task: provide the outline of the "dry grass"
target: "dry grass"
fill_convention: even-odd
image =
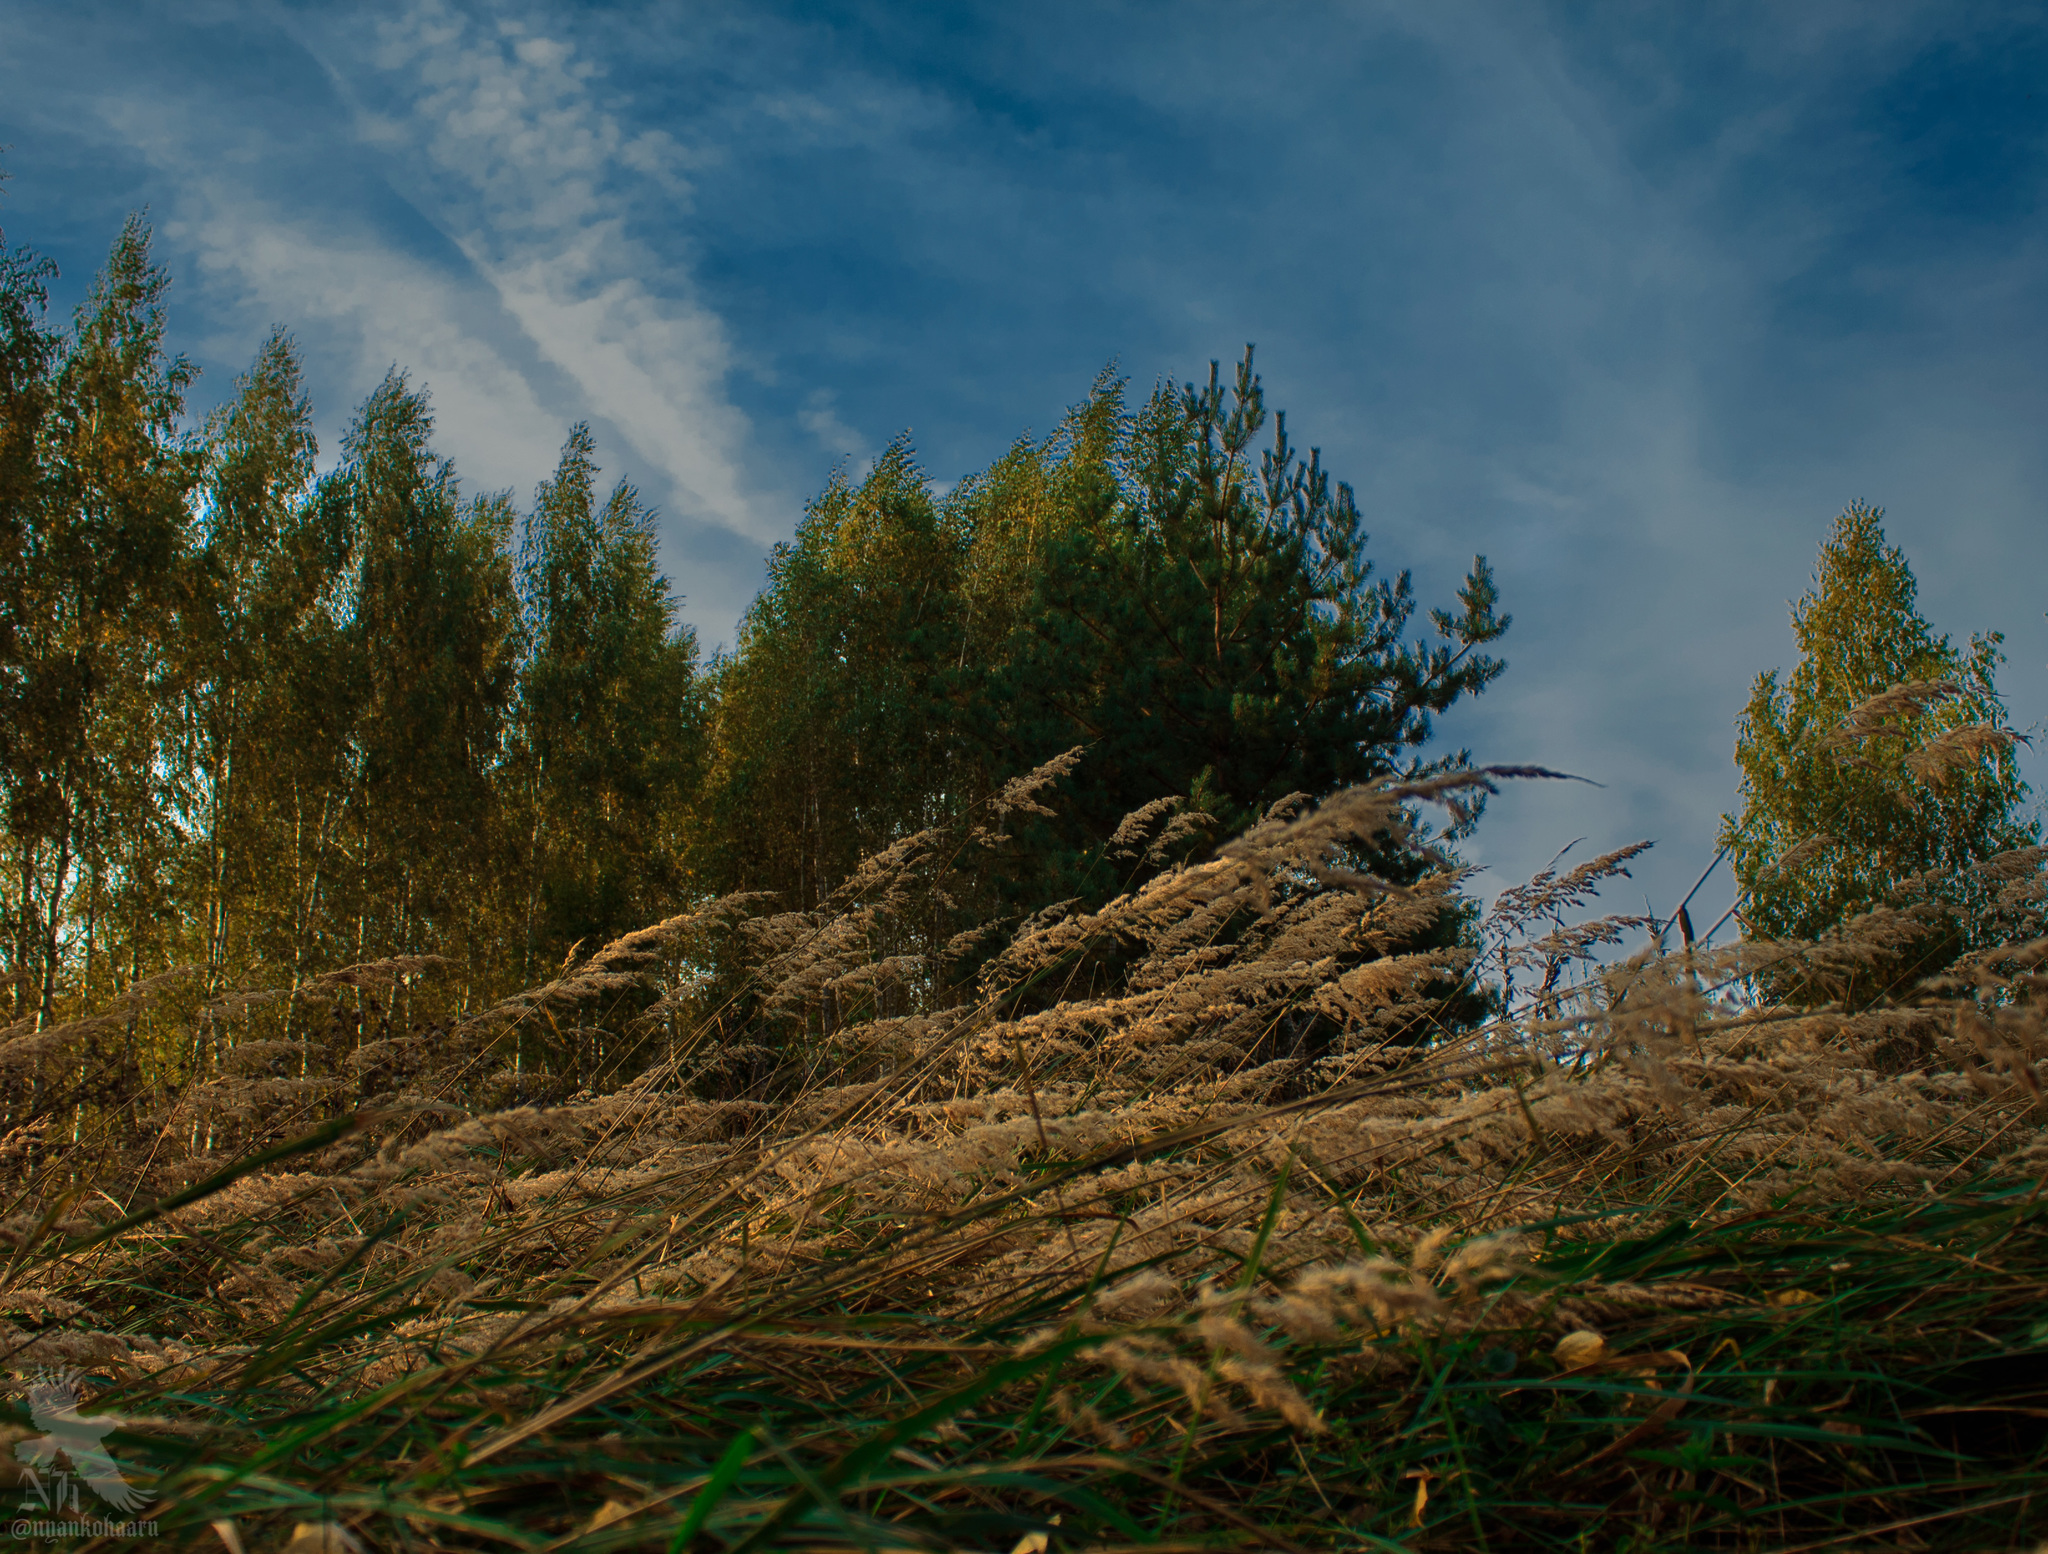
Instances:
[[[468,1017],[322,1040],[316,1010],[399,1006],[433,967],[387,962],[192,1014],[212,1066],[138,1125],[109,1109],[67,1149],[29,1128],[0,1143],[16,1185],[1,1306],[10,1368],[77,1367],[168,1540],[278,1548],[298,1522],[378,1548],[807,1548],[1416,1547],[2016,1547],[2035,1518],[2048,1392],[2041,1184],[2048,1177],[2042,849],[1982,865],[1968,899],[1992,901],[1967,953],[1862,1008],[1765,1006],[1757,978],[1797,967],[1806,986],[1896,959],[1956,894],[1927,882],[1823,941],[1595,960],[1642,923],[1581,915],[1632,848],[1504,893],[1472,945],[1416,949],[1458,898],[1455,868],[1402,890],[1356,872],[1356,846],[1517,771],[1498,769],[1290,805],[1198,866],[1169,870],[1095,912],[1060,908],[1010,928],[962,1001],[939,996],[962,945],[925,930],[968,849],[1035,804],[1042,781],[1013,784],[971,830],[907,838],[812,915],[732,899],[617,941],[547,985]],[[602,1048],[624,1083],[555,1098],[513,1055],[531,1032]],[[6,1036],[0,1063],[39,1073],[93,1035],[83,1027]],[[1169,804],[1134,815],[1114,844],[1134,861],[1182,839]],[[1479,1029],[1441,1029],[1455,994],[1492,986],[1506,1006]]]

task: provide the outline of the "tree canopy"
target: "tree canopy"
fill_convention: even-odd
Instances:
[[[600,505],[596,497],[595,441],[586,424],[570,432],[554,477],[541,486],[523,528],[518,575],[527,643],[504,766],[506,798],[515,813],[525,962],[581,941],[606,939],[664,915],[688,895],[686,827],[701,759],[701,714],[695,633],[674,621],[676,601],[656,566],[654,516],[632,487],[620,481]]]
[[[220,407],[195,425],[184,412],[195,369],[167,347],[169,283],[140,219],[129,221],[69,330],[47,320],[48,263],[23,250],[0,259],[0,972],[8,1023],[61,1021],[174,968],[191,968],[202,996],[306,984],[356,963],[450,967],[458,1012],[575,964],[607,940],[730,891],[760,893],[799,914],[863,885],[862,860],[921,838],[954,837],[924,915],[875,939],[923,971],[925,997],[976,974],[976,933],[1111,896],[1287,803],[1413,766],[1437,716],[1502,672],[1487,650],[1507,629],[1484,560],[1420,632],[1410,577],[1376,569],[1355,497],[1268,412],[1253,362],[1128,403],[1125,381],[1106,371],[1056,428],[942,491],[901,438],[857,478],[842,468],[807,506],[728,651],[704,664],[656,558],[656,517],[629,484],[601,488],[597,436],[578,424],[531,501],[466,487],[437,447],[431,397],[395,367],[358,408],[324,474],[296,345],[274,330]],[[122,1059],[170,1080],[205,1054],[134,1049]],[[1431,858],[1392,846],[1379,864],[1419,875]],[[356,996],[354,1041],[368,1042],[378,1011]],[[305,1040],[300,1004],[288,1000],[277,1033]],[[1016,786],[1051,761],[1045,791]]]
[[[1050,439],[1026,441],[937,501],[903,439],[857,484],[838,475],[771,561],[769,584],[748,614],[736,654],[720,664],[710,801],[735,852],[720,862],[727,883],[766,885],[807,906],[865,855],[1072,747],[1084,750],[1050,816],[1022,822],[1027,852],[1007,881],[1029,906],[1065,895],[1103,897],[1130,881],[1107,847],[1126,815],[1154,801],[1177,796],[1216,832],[1236,831],[1291,794],[1319,795],[1396,770],[1432,735],[1432,717],[1488,685],[1504,667],[1484,650],[1508,629],[1485,560],[1477,559],[1453,610],[1431,611],[1431,638],[1409,636],[1415,601],[1409,574],[1377,576],[1353,491],[1291,445],[1282,414],[1269,417],[1249,350],[1227,390],[1215,365],[1205,385],[1160,386],[1133,412],[1121,381],[1106,373]]]
[[[1722,832],[1742,894],[1742,920],[1752,938],[1810,938],[1891,899],[1904,884],[1925,876],[1948,876],[2034,838],[2038,827],[2020,813],[2028,791],[2020,779],[1995,682],[2001,635],[1974,635],[1965,648],[1933,630],[1917,609],[1917,584],[1904,553],[1884,536],[1882,510],[1857,502],[1838,515],[1820,551],[1813,585],[1791,609],[1800,662],[1782,684],[1776,670],[1759,673],[1739,726],[1735,757],[1741,776],[1742,810],[1723,817]]]
[[[1226,392],[1214,363],[1205,386],[1159,387],[1133,416],[1118,415],[1114,440],[1074,483],[1068,519],[1051,526],[1029,587],[1030,613],[995,681],[1003,715],[989,720],[1011,765],[1026,764],[1065,744],[1087,743],[1091,755],[1075,778],[1073,849],[1084,854],[1111,834],[1125,813],[1164,794],[1187,794],[1226,834],[1242,829],[1290,794],[1320,795],[1397,771],[1433,733],[1433,716],[1489,685],[1505,664],[1483,651],[1509,628],[1484,558],[1476,558],[1453,610],[1432,610],[1433,638],[1408,635],[1416,603],[1409,573],[1377,576],[1352,488],[1331,478],[1315,449],[1302,459],[1288,437],[1284,412],[1271,415],[1271,442],[1256,446],[1269,418],[1249,348]]]

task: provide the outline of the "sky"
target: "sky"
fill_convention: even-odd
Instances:
[[[354,408],[395,364],[432,392],[440,445],[471,489],[532,494],[576,420],[593,424],[601,462],[660,509],[663,564],[705,646],[730,641],[768,553],[831,474],[908,432],[931,479],[951,483],[1057,419],[1109,362],[1139,386],[1198,377],[1255,342],[1269,402],[1358,494],[1383,571],[1412,570],[1423,605],[1449,600],[1474,553],[1490,558],[1513,622],[1501,681],[1442,720],[1444,747],[1572,771],[1602,785],[1527,784],[1501,795],[1467,850],[1497,889],[1555,854],[1656,840],[1616,905],[1668,912],[1712,859],[1719,814],[1737,804],[1733,729],[1756,673],[1794,661],[1788,616],[1832,517],[1853,499],[1881,504],[1939,631],[2006,633],[2009,721],[2048,747],[2048,9],[2014,6],[1248,3],[400,4],[0,0],[1,229],[60,263],[59,302],[75,304],[129,211],[146,210],[172,275],[172,342],[202,368],[194,412],[222,399],[275,323],[300,342],[328,458]],[[1694,903],[1703,924],[1730,900],[1724,873]]]

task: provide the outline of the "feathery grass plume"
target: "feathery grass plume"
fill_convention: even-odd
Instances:
[[[1654,844],[1644,841],[1599,855],[1559,875],[1557,867],[1573,842],[1526,883],[1502,890],[1482,922],[1479,937],[1485,949],[1480,966],[1498,979],[1506,1005],[1517,1009],[1525,998],[1538,1010],[1574,964],[1591,961],[1598,950],[1618,943],[1635,931],[1655,926],[1651,919],[1635,914],[1609,914],[1589,919],[1580,916],[1604,883],[1629,876],[1628,864]],[[1534,991],[1523,995],[1517,979],[1524,973],[1538,974]]]
[[[1935,788],[1943,787],[1960,772],[1980,767],[1986,756],[2010,747],[2019,738],[2011,730],[1987,723],[1978,723],[1945,730],[1905,754],[1905,767],[1923,782]]]
[[[1899,718],[1915,718],[1943,702],[1965,695],[1964,687],[1952,680],[1902,682],[1851,706],[1841,722],[1821,739],[1822,748],[1838,752],[1848,751],[1865,740],[1884,735],[1896,735],[1899,731],[1891,726]]]
[[[2001,934],[1867,1008],[1769,1003],[1750,996],[1760,969],[1865,965],[1913,936],[1913,905],[1859,916],[1821,937],[1595,961],[1616,923],[1576,917],[1640,849],[1624,849],[1503,893],[1490,940],[1450,951],[1414,947],[1458,898],[1455,867],[1395,889],[1359,881],[1348,845],[1506,775],[1497,767],[1287,808],[1209,858],[1177,866],[1091,911],[1076,903],[999,927],[971,982],[943,978],[906,928],[952,887],[953,835],[905,839],[817,912],[733,900],[616,940],[540,987],[461,1019],[402,1017],[222,1045],[178,1104],[57,1151],[8,1149],[0,1333],[11,1369],[87,1366],[113,1449],[168,1538],[274,1546],[312,1522],[372,1547],[1009,1547],[1037,1534],[1088,1548],[1147,1540],[1350,1548],[1358,1536],[1444,1547],[1798,1546],[1909,1522],[1929,1546],[2006,1546],[2040,1481],[2041,1299],[2048,1294],[2044,852],[2025,848],[1976,865],[1970,886]],[[504,1034],[532,1024],[572,1040],[640,1042],[643,1057],[509,1104]],[[1443,1018],[1445,980],[1507,977],[1510,967],[1545,984],[1470,1029]],[[227,1162],[192,1129],[198,1095],[263,1154]],[[1122,846],[1144,846],[1170,805],[1137,822]]]

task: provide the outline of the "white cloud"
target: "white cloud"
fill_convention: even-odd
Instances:
[[[282,320],[306,343],[323,419],[331,425],[395,363],[432,391],[441,444],[472,484],[526,489],[548,473],[569,423],[589,418],[624,442],[655,488],[648,493],[677,516],[764,543],[785,527],[742,473],[751,427],[725,391],[733,354],[721,319],[692,294],[685,253],[658,252],[632,231],[635,212],[655,207],[667,226],[688,201],[691,152],[663,130],[628,128],[603,98],[603,69],[542,28],[424,3],[365,33],[360,20],[306,19],[296,38],[341,97],[341,124],[295,121],[281,135],[259,121],[222,112],[202,93],[126,91],[93,102],[106,135],[152,167],[160,228],[211,302],[210,354],[243,361],[268,323]],[[396,208],[379,184],[405,196]]]
[[[750,428],[724,392],[732,353],[720,318],[692,297],[682,268],[629,233],[627,217],[634,202],[657,194],[669,207],[688,198],[684,149],[662,131],[631,133],[598,100],[602,72],[568,45],[521,21],[472,21],[439,4],[417,7],[380,28],[372,59],[402,111],[364,117],[366,131],[420,171],[439,219],[540,355],[573,383],[578,411],[608,421],[644,460],[672,481],[674,504],[686,514],[764,541],[781,532],[746,490],[741,459]]]
[[[868,441],[838,415],[835,392],[829,389],[820,388],[810,392],[798,417],[799,423],[825,451],[857,458],[865,457],[869,446]]]
[[[249,356],[265,322],[284,322],[307,348],[316,384],[325,389],[316,402],[330,428],[393,365],[432,392],[439,442],[471,484],[529,486],[549,472],[566,427],[563,415],[537,393],[529,364],[508,351],[494,301],[464,276],[398,249],[369,233],[284,211],[226,181],[180,168],[181,182],[161,232],[196,261],[198,283],[227,305],[228,319],[216,326],[209,353],[236,360]]]

